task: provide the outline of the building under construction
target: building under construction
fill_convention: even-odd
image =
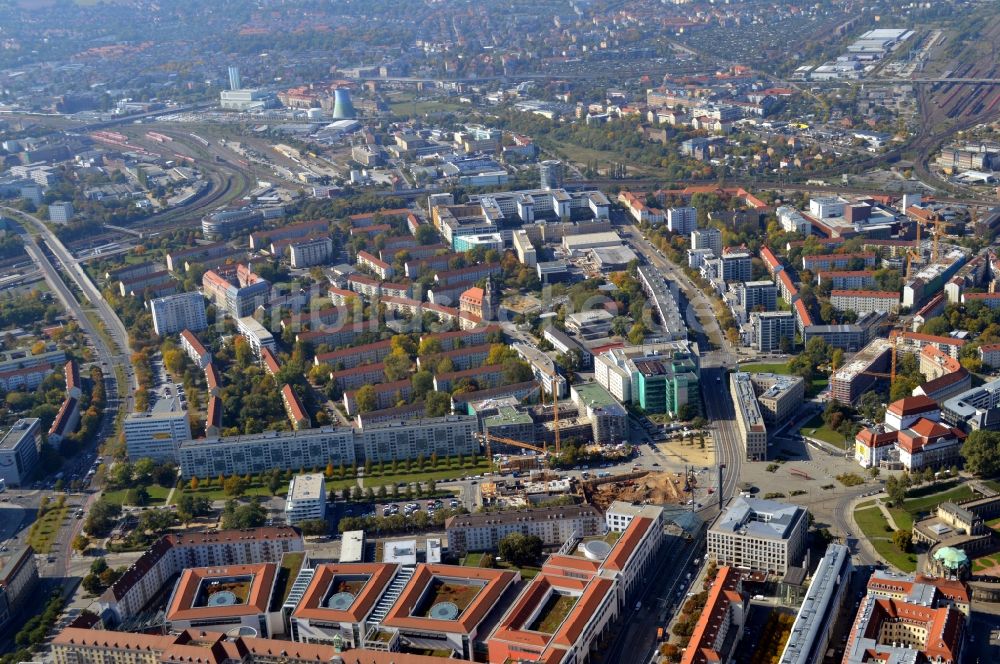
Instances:
[[[832,398],[843,404],[854,404],[864,393],[870,389],[879,378],[888,377],[893,349],[892,343],[886,339],[878,338],[871,341],[842,367],[836,370],[830,380]]]

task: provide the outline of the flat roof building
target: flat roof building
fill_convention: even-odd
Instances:
[[[322,473],[305,474],[297,475],[290,481],[285,507],[285,517],[287,525],[293,525],[302,521],[309,520],[325,519],[326,511],[326,490],[325,479]]]
[[[853,569],[849,547],[838,544],[832,544],[827,547],[826,553],[813,576],[805,597],[793,624],[791,632],[778,664],[813,664],[822,660],[829,645],[831,636],[846,595]]]
[[[765,422],[769,424],[779,424],[798,411],[804,400],[805,392],[805,380],[800,376],[796,376],[767,373],[750,373],[750,379],[757,397]]]
[[[751,461],[761,461],[767,459],[767,431],[751,379],[750,374],[743,372],[734,372],[729,375],[730,385],[730,392],[733,400],[736,417],[737,428],[746,458]]]
[[[0,477],[6,485],[18,487],[23,485],[29,481],[37,465],[41,448],[41,427],[39,418],[29,418],[18,420],[5,431],[0,438]]]
[[[129,413],[124,420],[123,430],[128,457],[133,461],[143,458],[149,458],[159,463],[176,461],[181,443],[191,439],[191,433],[188,412],[182,406],[176,397],[159,398],[148,412],[140,413]]]
[[[774,501],[740,497],[734,499],[708,532],[707,546],[708,556],[723,565],[730,565],[737,568],[770,573],[782,576],[792,567],[800,565],[804,553],[808,526],[808,513],[803,507]]]

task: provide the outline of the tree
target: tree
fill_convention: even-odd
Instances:
[[[907,488],[906,484],[895,476],[890,476],[886,482],[885,488],[889,499],[892,504],[898,508],[902,506],[906,496]]]
[[[503,558],[514,565],[520,567],[536,562],[541,555],[543,544],[539,537],[532,535],[526,536],[520,533],[512,533],[499,541],[498,551]]]
[[[411,380],[414,399],[420,399],[433,390],[433,382],[434,376],[429,370],[422,370],[414,373]]]
[[[250,503],[239,505],[235,499],[228,500],[223,511],[222,527],[226,529],[243,529],[260,527],[266,522],[266,512],[256,496]]]
[[[357,406],[357,410],[362,413],[373,411],[377,409],[377,396],[374,387],[369,384],[364,385],[355,392],[355,401]]]
[[[245,480],[237,475],[233,475],[224,481],[223,488],[225,495],[232,497],[238,497],[244,494],[248,485]]]
[[[384,366],[384,372],[388,381],[396,381],[405,379],[409,374],[411,363],[410,358],[406,355],[402,353],[392,352],[383,360]]]
[[[82,554],[86,551],[90,543],[90,539],[85,535],[81,533],[75,536],[72,542],[72,548]]]
[[[125,503],[135,506],[143,506],[147,505],[150,499],[148,491],[144,486],[128,489],[125,496]]]
[[[427,417],[438,417],[446,415],[451,411],[451,396],[445,392],[433,391],[427,394],[425,398],[425,413]]]
[[[310,519],[302,521],[297,524],[304,535],[311,536],[320,536],[328,534],[328,523],[323,519]]]
[[[892,536],[893,543],[900,551],[905,552],[909,551],[912,546],[912,532],[909,530],[896,530]]]
[[[961,455],[965,462],[965,469],[973,474],[985,477],[993,476],[1000,472],[1000,432],[981,430],[977,430],[970,433],[963,444],[961,450]]]
[[[325,478],[331,478],[334,473],[334,468],[332,462],[333,461],[329,461],[324,472]]]
[[[281,477],[278,473],[272,473],[268,481],[268,489],[272,496],[276,494],[283,484],[283,481]]]
[[[628,340],[631,345],[642,345],[647,330],[641,321],[637,321],[630,329],[628,335]]]
[[[199,485],[199,481],[196,476],[192,476],[191,481],[190,479],[189,486],[191,491],[197,491]]]

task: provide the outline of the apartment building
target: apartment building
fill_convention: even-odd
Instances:
[[[839,544],[830,544],[814,573],[779,660],[779,664],[812,664],[822,661],[830,645],[832,634],[847,595],[853,570],[849,547]]]
[[[877,255],[872,252],[861,252],[857,253],[851,253],[816,255],[802,256],[802,263],[803,269],[808,270],[814,273],[835,270],[851,270],[853,265],[864,266],[860,269],[867,269],[874,268],[877,263]]]
[[[772,281],[759,281],[743,282],[737,286],[737,295],[740,306],[748,313],[755,310],[766,311],[774,311],[777,307],[778,289]]]
[[[5,630],[12,620],[20,615],[26,604],[33,599],[33,593],[39,578],[35,557],[35,552],[30,545],[22,546],[11,544],[10,551],[0,552],[0,630]]]
[[[666,220],[668,229],[672,232],[680,234],[691,234],[697,227],[697,212],[696,208],[688,206],[689,207],[672,207],[667,209]]]
[[[330,352],[317,354],[314,358],[314,364],[318,366],[324,364],[340,369],[352,369],[365,364],[375,364],[383,361],[391,352],[391,339]]]
[[[742,588],[742,575],[738,570],[728,566],[723,566],[718,571],[709,590],[705,606],[702,610],[681,659],[681,664],[705,664],[730,661],[741,639],[746,621],[748,606],[747,597]]]
[[[237,331],[246,341],[250,347],[255,357],[259,360],[261,357],[261,351],[266,348],[274,353],[277,349],[277,345],[272,333],[268,330],[259,322],[251,316],[237,318]]]
[[[188,412],[181,405],[177,397],[159,398],[148,412],[129,413],[124,420],[123,431],[128,457],[133,461],[144,458],[149,458],[159,463],[176,461],[180,444],[191,439],[191,433]]]
[[[480,447],[473,434],[478,430],[478,419],[473,416],[447,416],[427,419],[394,419],[357,429],[349,426],[316,428],[289,432],[270,431],[252,435],[207,438],[182,442],[178,454],[182,478],[255,474],[276,469],[297,470],[301,468],[324,467],[328,464],[350,466],[362,464],[369,459],[373,462],[427,458],[436,453],[440,457],[477,454]]]
[[[357,265],[372,272],[382,280],[389,280],[394,276],[395,272],[391,265],[371,254],[363,250],[358,252],[357,257]]]
[[[881,338],[876,338],[855,355],[832,375],[830,381],[832,397],[845,404],[854,404],[889,368],[890,357],[893,346],[889,341]]]
[[[725,283],[752,281],[752,262],[751,255],[746,252],[731,252],[729,253],[723,253],[718,260],[719,270],[718,274]]]
[[[270,300],[271,285],[268,281],[259,277],[241,264],[235,269],[217,270],[209,270],[204,273],[202,281],[205,297],[214,302],[219,310],[234,318],[240,318],[252,315],[258,307],[266,307]]]
[[[737,429],[747,460],[754,461],[761,461],[767,459],[767,431],[754,390],[750,374],[743,372],[734,372],[729,375],[730,391],[735,409]]]
[[[695,228],[690,231],[691,245],[691,249],[695,251],[703,249],[709,249],[716,258],[722,255],[722,238],[720,229],[712,227],[707,228]]]
[[[782,339],[786,340],[784,348],[790,349],[794,347],[795,337],[795,321],[793,311],[766,311],[764,312],[754,312],[750,314],[750,319],[753,330],[753,347],[761,352],[773,352],[783,349]]]
[[[181,347],[198,368],[204,370],[212,363],[212,355],[204,346],[192,331],[186,329],[181,331],[180,335],[180,341]]]
[[[817,283],[821,285],[829,283],[832,289],[865,290],[872,289],[876,284],[874,270],[860,270],[856,271],[844,270],[830,270],[826,271],[822,271],[816,274]]]
[[[301,240],[292,241],[288,246],[291,267],[297,269],[307,268],[329,263],[333,253],[333,242],[329,236],[320,236]]]
[[[900,308],[899,294],[895,292],[872,291],[866,290],[832,290],[830,296],[830,304],[839,311],[851,311],[860,315],[875,312],[882,312],[896,314]]]
[[[150,311],[152,315],[154,330],[158,335],[163,336],[176,333],[186,329],[195,332],[206,329],[208,325],[204,298],[199,292],[177,294],[151,300],[150,305]]]
[[[740,497],[734,499],[726,510],[709,530],[707,540],[707,555],[721,565],[729,565],[737,568],[783,576],[791,567],[800,566],[805,549],[808,526],[808,512],[802,507],[774,501]]]

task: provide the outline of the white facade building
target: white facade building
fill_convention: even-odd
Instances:
[[[160,336],[177,333],[185,329],[197,332],[206,329],[208,325],[204,298],[197,292],[189,292],[153,299],[150,304],[151,313],[153,318],[154,331]]]
[[[715,560],[721,565],[730,565],[738,568],[784,575],[789,568],[800,564],[805,548],[808,525],[808,512],[802,507],[773,501],[736,497],[716,523],[708,531],[707,546],[708,556]]]
[[[124,420],[124,433],[128,457],[133,461],[142,458],[149,458],[157,462],[176,461],[181,442],[192,439],[188,413],[180,404],[178,398],[165,398],[157,401],[149,412],[141,413],[130,413]]]
[[[288,525],[293,525],[305,520],[324,519],[326,512],[326,498],[325,479],[322,473],[296,475],[291,479],[286,499],[285,516]]]
[[[697,210],[693,207],[677,207],[667,209],[667,226],[670,231],[680,234],[688,234],[695,230],[697,226]]]

